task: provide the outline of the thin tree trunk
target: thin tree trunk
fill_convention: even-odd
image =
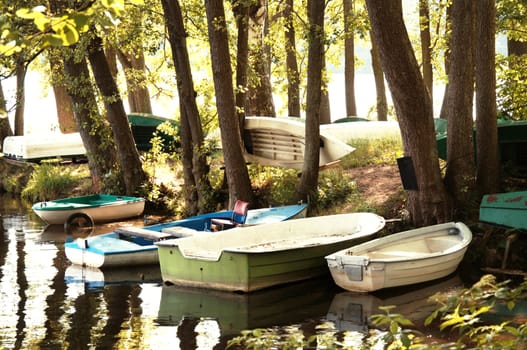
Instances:
[[[384,75],[381,64],[378,51],[377,46],[374,41],[372,33],[370,33],[372,49],[371,50],[372,64],[372,68],[374,76],[376,91],[376,101],[377,121],[387,121],[388,111],[386,91],[385,84]]]
[[[430,18],[428,2],[430,0],[419,0],[419,16],[420,28],[421,50],[423,77],[426,86],[433,101],[433,69],[431,59],[431,45],[430,22]]]
[[[107,117],[110,123],[117,149],[120,168],[124,182],[125,192],[128,195],[137,195],[143,183],[146,179],[146,175],[143,170],[142,166],[132,133],[116,83],[112,76],[103,50],[102,41],[99,37],[95,36],[91,40],[88,56],[95,80],[103,98]]]
[[[124,73],[127,85],[128,104],[131,113],[143,113],[152,114],[152,108],[150,94],[146,85],[146,68],[144,54],[141,47],[131,54],[125,53],[121,50],[117,50],[117,55],[124,69]]]
[[[450,45],[450,58],[451,62],[448,77],[449,84],[445,114],[447,121],[447,168],[445,176],[445,184],[460,208],[470,199],[466,196],[471,195],[475,185],[475,172],[473,138],[473,119],[474,75],[474,59],[473,55],[475,26],[474,21],[474,4],[472,0],[453,0],[452,5],[452,31]]]
[[[49,59],[52,76],[52,85],[55,98],[59,128],[62,133],[72,133],[78,131],[73,112],[72,103],[64,80],[64,67],[58,51],[54,49],[49,51]]]
[[[476,33],[477,33],[475,62],[476,66],[476,134],[477,156],[477,180],[478,190],[481,194],[498,192],[500,187],[500,178],[498,150],[496,91],[495,48],[495,34],[496,26],[495,19],[496,13],[495,0],[478,0],[477,5]]]
[[[182,133],[182,138],[186,137],[190,139],[183,141],[189,143],[192,150],[184,152],[185,157],[192,156],[191,160],[185,159],[184,164],[192,164],[193,181],[186,182],[187,191],[192,191],[193,186],[196,188],[198,201],[197,207],[200,212],[210,211],[208,198],[212,191],[210,183],[208,179],[209,168],[203,146],[204,138],[199,113],[195,99],[196,95],[193,83],[189,56],[187,51],[186,36],[179,1],[174,1],[162,0],[162,4],[165,12],[165,19],[169,34],[169,40],[171,47],[176,72],[177,86],[181,109],[181,120],[182,124],[188,124],[189,133]],[[234,111],[231,117],[235,117]]]
[[[5,137],[13,135],[12,129],[10,125],[9,119],[7,113],[6,99],[4,94],[2,85],[0,80],[0,152],[3,148],[3,142]]]
[[[322,95],[321,93],[324,50],[324,10],[325,12],[324,0],[308,0],[308,9],[309,27],[308,38],[309,42],[308,57],[307,97],[305,141],[306,140],[302,173],[297,191],[297,198],[307,202],[316,197],[316,191],[318,183],[320,148],[320,111]]]
[[[205,0],[212,66],[214,84],[221,136],[227,182],[229,190],[229,207],[232,208],[237,198],[250,202],[252,198],[251,184],[243,155],[241,135],[238,121],[236,117],[232,78],[232,69],[230,63],[228,36],[225,20],[225,13],[222,0]]]
[[[16,94],[15,92],[16,100],[16,105],[14,121],[14,135],[19,136],[24,135],[24,122],[25,100],[25,80],[27,69],[25,63],[17,62],[16,65]]]
[[[345,45],[344,52],[345,87],[346,109],[346,116],[357,116],[357,112],[355,94],[355,63],[354,40],[354,28],[352,27],[354,12],[354,0],[343,0],[344,14],[345,39],[344,44]]]
[[[243,130],[247,99],[247,95],[246,91],[248,83],[249,51],[248,34],[249,8],[242,0],[236,0],[233,5],[233,10],[236,16],[236,20],[238,33],[237,38],[236,74],[236,86],[235,95],[236,109],[240,126],[240,130]]]
[[[295,117],[301,117],[300,106],[300,90],[299,86],[300,82],[296,51],[296,45],[295,30],[292,13],[294,4],[293,0],[286,0],[284,7],[285,29],[285,41],[286,55],[288,100],[288,116]]]
[[[76,61],[72,54],[66,54],[64,60],[64,67],[65,69],[68,93],[71,99],[77,126],[87,152],[88,164],[92,181],[92,191],[95,193],[101,193],[103,186],[103,179],[114,170],[117,161],[115,144],[110,136],[112,136],[108,122],[100,117],[97,112],[97,103],[90,77],[89,69],[84,59]]]

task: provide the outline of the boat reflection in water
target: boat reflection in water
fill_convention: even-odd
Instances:
[[[75,284],[82,284],[87,290],[101,288],[111,285],[124,285],[138,283],[154,283],[161,284],[162,282],[160,269],[158,265],[153,265],[137,266],[122,268],[117,268],[102,270],[95,268],[72,264],[65,269],[65,281],[68,285]]]
[[[178,325],[187,320],[215,320],[223,336],[238,335],[242,330],[284,325],[301,322],[311,317],[322,317],[326,314],[333,295],[338,291],[330,278],[325,277],[263,290],[251,293],[240,294],[231,292],[190,288],[171,285],[162,287],[161,298],[157,322],[162,325]]]
[[[392,312],[398,313],[411,320],[417,329],[422,328],[424,320],[438,307],[433,301],[428,299],[436,293],[453,293],[463,288],[463,283],[458,274],[453,274],[442,279],[431,282],[423,283],[412,286],[393,288],[387,289],[372,293],[364,293],[344,292],[336,294],[334,297],[326,317],[328,321],[333,322],[339,331],[350,331],[363,333],[367,333],[370,328],[370,316],[378,314],[384,314],[384,311],[379,309],[379,307],[392,305],[397,307]]]

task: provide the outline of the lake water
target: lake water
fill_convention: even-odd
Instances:
[[[342,291],[328,277],[247,294],[192,289],[163,285],[158,266],[104,272],[71,265],[64,255],[64,243],[67,237],[62,227],[46,226],[31,212],[30,205],[10,196],[0,196],[0,218],[2,229],[0,240],[0,349],[191,349],[224,349],[227,341],[245,329],[279,326],[302,325],[309,331],[316,332],[314,325],[331,320],[337,329],[365,333],[368,329],[367,317],[380,312],[378,305],[398,305],[397,311],[419,323],[434,309],[426,302],[426,298],[438,291],[458,288],[463,285],[457,275],[432,283],[387,292],[359,295]],[[111,231],[119,223],[97,226],[94,234]],[[142,219],[137,219],[133,223],[141,226]]]

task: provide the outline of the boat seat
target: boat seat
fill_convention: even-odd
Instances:
[[[244,225],[247,217],[249,203],[238,199],[235,203],[232,215],[230,219],[216,218],[211,219],[211,224],[221,230],[239,226]]]
[[[114,230],[114,232],[120,235],[140,237],[153,240],[155,241],[164,239],[173,238],[171,234],[142,228],[134,227],[122,227]]]
[[[172,227],[163,228],[160,232],[170,234],[171,238],[180,238],[192,236],[202,232],[191,228],[180,226],[174,226]]]

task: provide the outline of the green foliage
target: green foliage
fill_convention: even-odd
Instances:
[[[334,169],[329,169],[320,173],[319,177],[318,186],[317,197],[315,200],[317,210],[324,210],[335,206],[335,204],[344,202],[357,192],[357,187],[355,182],[339,168]]]
[[[353,147],[355,147],[355,151],[354,151],[342,159],[342,166],[345,168],[359,167],[368,165],[387,164],[395,164],[397,159],[403,155],[402,142],[400,139],[390,138],[383,138],[381,139],[358,139],[353,141]]]
[[[283,205],[295,202],[296,192],[296,185],[298,181],[298,174],[296,170],[292,169],[286,169],[267,167],[255,164],[248,165],[248,171],[251,182],[256,191],[257,197],[261,200],[267,198],[265,205]]]
[[[510,119],[527,119],[527,64],[524,58],[513,56],[504,57],[498,55],[497,62],[497,106],[499,113],[499,117]]]
[[[509,281],[497,282],[494,276],[486,275],[472,287],[459,291],[455,296],[438,294],[430,298],[438,303],[439,307],[428,318],[425,325],[430,327],[434,319],[440,317],[442,321],[438,326],[442,331],[449,328],[459,330],[459,337],[456,342],[433,343],[422,332],[409,328],[415,325],[403,315],[393,312],[396,306],[384,306],[379,309],[385,313],[370,316],[371,327],[368,333],[338,331],[331,322],[324,322],[316,327],[315,335],[304,335],[305,330],[295,325],[268,329],[247,330],[228,342],[228,349],[336,349],[359,349],[363,350],[376,349],[425,349],[429,350],[442,349],[462,349],[466,348],[514,350],[525,348],[527,341],[527,325],[524,321],[515,322],[506,316],[507,320],[503,321],[484,317],[489,314],[496,316],[496,307],[501,304],[512,310],[519,301],[525,302],[527,298],[527,280],[514,288],[509,287]],[[356,333],[354,338],[350,333]]]
[[[80,177],[72,174],[71,170],[66,167],[48,164],[43,164],[36,167],[32,173],[25,188],[21,191],[21,196],[32,201],[40,201],[54,199],[64,194],[69,192],[72,187],[80,180]]]

